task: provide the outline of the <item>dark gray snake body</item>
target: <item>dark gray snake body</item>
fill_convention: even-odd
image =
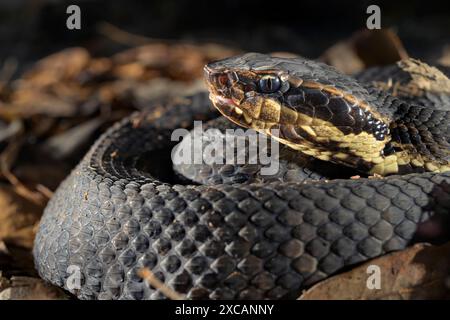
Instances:
[[[138,275],[140,268],[149,268],[165,285],[190,299],[273,299],[297,297],[302,289],[348,266],[396,250],[400,250],[427,236],[426,228],[422,228],[423,222],[445,226],[450,207],[450,173],[419,173],[375,179],[318,181],[305,184],[291,182],[203,185],[177,185],[177,179],[169,170],[167,150],[171,148],[170,136],[174,128],[190,127],[195,119],[209,119],[217,116],[205,101],[187,101],[173,105],[153,108],[125,119],[108,130],[95,144],[69,177],[63,182],[46,208],[35,243],[34,254],[37,268],[41,276],[52,283],[65,288],[81,299],[158,299],[166,297]],[[67,285],[69,266],[78,266],[82,276],[81,287],[74,288]]]

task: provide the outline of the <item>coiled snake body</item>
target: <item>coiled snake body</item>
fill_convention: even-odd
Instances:
[[[135,114],[115,125],[102,136],[59,188],[45,210],[35,242],[34,254],[37,268],[43,278],[70,291],[81,299],[157,299],[166,297],[140,277],[139,270],[147,267],[169,288],[192,299],[272,299],[296,297],[302,289],[348,266],[407,246],[427,236],[421,227],[423,223],[434,223],[445,228],[450,206],[449,144],[450,140],[450,105],[444,93],[433,101],[424,96],[416,106],[413,99],[399,100],[386,91],[375,90],[323,64],[301,59],[276,58],[258,54],[248,54],[209,64],[204,70],[214,106],[226,117],[239,125],[270,134],[273,128],[279,129],[279,135],[274,137],[288,147],[316,159],[350,167],[362,173],[383,175],[387,177],[307,181],[286,178],[271,181],[216,183],[210,185],[182,184],[168,169],[171,132],[178,127],[190,128],[194,120],[207,120],[217,116],[207,104],[200,101],[183,100],[172,105],[155,106],[144,112]],[[79,268],[82,279],[79,288],[68,285],[71,265]]]

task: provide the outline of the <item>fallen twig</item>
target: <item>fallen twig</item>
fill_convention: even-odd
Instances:
[[[11,165],[19,152],[24,140],[24,137],[18,137],[13,143],[9,143],[6,148],[0,156],[0,171],[3,176],[10,182],[16,192],[23,197],[33,202],[38,205],[43,205],[47,200],[43,193],[34,191],[31,190],[22,183],[11,171]]]
[[[147,268],[144,268],[140,270],[138,274],[152,286],[161,292],[168,298],[172,300],[185,300],[185,297],[168,287],[156,277],[152,271]]]

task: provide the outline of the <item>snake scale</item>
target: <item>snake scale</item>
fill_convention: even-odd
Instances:
[[[422,226],[431,223],[442,227],[441,240],[449,239],[445,232],[450,205],[449,143],[450,139],[450,105],[447,93],[426,91],[419,100],[406,93],[404,99],[395,97],[391,90],[378,90],[367,82],[393,76],[398,67],[387,67],[361,74],[357,80],[321,63],[299,58],[278,58],[260,54],[246,54],[210,64],[204,70],[213,105],[228,119],[240,125],[270,134],[270,129],[277,128],[281,132],[277,139],[289,148],[338,167],[344,165],[366,175],[379,174],[374,178],[301,181],[239,182],[201,184],[179,182],[170,165],[171,133],[175,128],[191,128],[194,120],[209,120],[218,116],[206,99],[195,96],[172,103],[152,106],[117,123],[99,138],[84,158],[60,186],[46,208],[35,242],[34,253],[36,266],[42,278],[69,291],[81,299],[162,299],[166,297],[139,276],[140,268],[147,268],[168,287],[190,299],[268,299],[295,298],[305,288],[349,266],[408,246],[429,236]],[[81,287],[67,286],[70,266],[77,266],[81,272]]]

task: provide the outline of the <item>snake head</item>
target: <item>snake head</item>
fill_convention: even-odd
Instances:
[[[275,69],[265,68],[268,56],[260,54],[252,53],[241,56],[233,57],[206,65],[204,69],[205,73],[205,77],[210,93],[210,98],[217,109],[226,117],[230,120],[244,127],[251,127],[257,129],[264,129],[267,125],[276,123],[279,119],[279,115],[275,114],[281,105],[279,102],[283,96],[289,89],[289,83],[287,80],[287,74],[281,69]],[[261,62],[261,70],[258,69],[258,62]]]
[[[334,68],[324,64],[300,58],[283,58],[255,53],[249,53],[206,64],[204,69],[206,82],[210,92],[210,98],[215,106],[223,115],[236,124],[268,134],[283,143],[295,149],[323,160],[341,163],[368,172],[376,165],[384,161],[383,150],[390,139],[389,130],[390,116],[380,112],[380,108],[373,103],[368,103],[370,96],[366,89],[354,79],[340,73]],[[373,171],[384,174],[385,169]],[[274,136],[273,129],[277,129],[278,136]]]

